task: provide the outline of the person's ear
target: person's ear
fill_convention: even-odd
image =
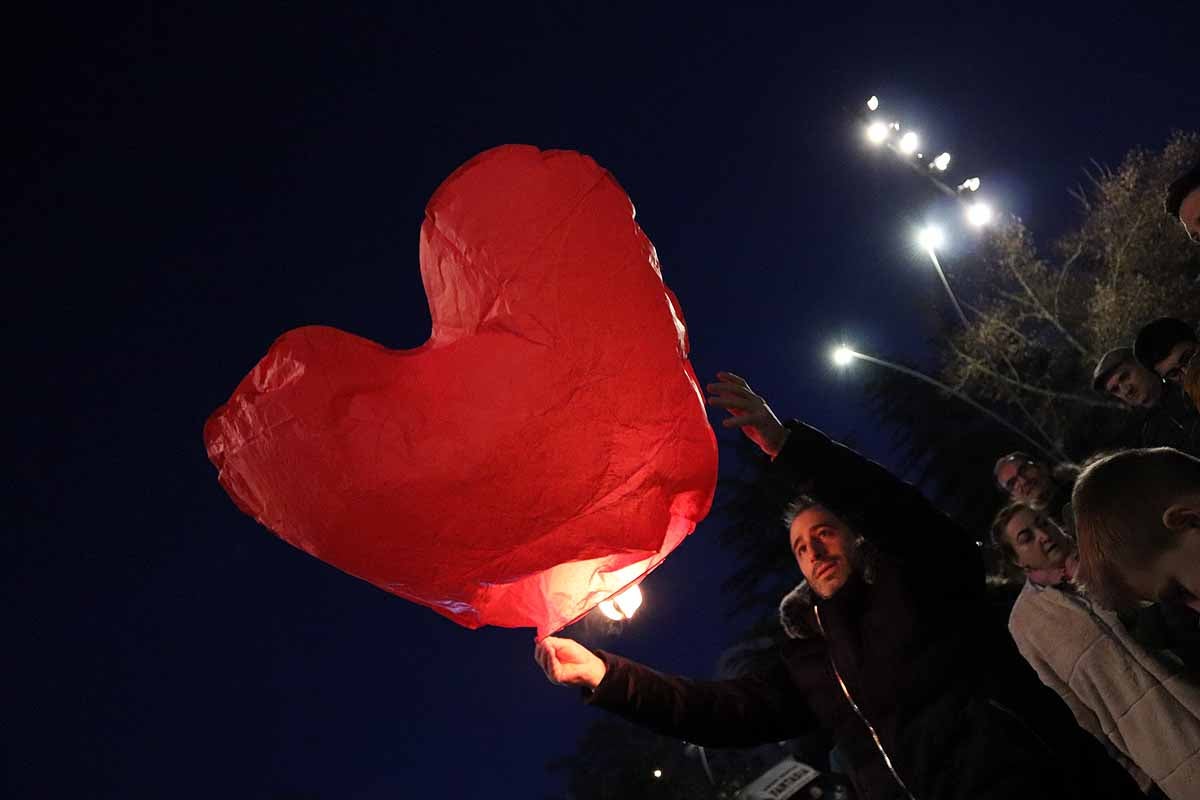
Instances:
[[[1164,511],[1162,517],[1162,523],[1167,529],[1177,533],[1181,533],[1191,530],[1200,530],[1200,505],[1192,500],[1173,504]]]

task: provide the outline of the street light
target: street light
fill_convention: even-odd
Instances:
[[[993,411],[962,392],[924,373],[906,366],[854,350],[843,343],[831,351],[831,358],[834,364],[843,368],[855,360],[861,360],[887,368],[914,378],[937,388],[946,393],[954,396],[966,403],[1020,437],[1054,461],[1060,460],[1058,456],[1050,452],[1045,445],[1035,440],[1019,428]]]
[[[937,256],[936,250],[944,245],[945,237],[941,228],[935,225],[928,225],[917,233],[917,244],[926,251],[964,327],[969,325],[964,312],[948,281]]]
[[[643,596],[639,586],[635,584],[619,594],[598,604],[600,611],[609,619],[615,621],[622,621],[630,619],[642,604]]]
[[[911,155],[916,152],[919,145],[919,138],[916,133],[912,131],[908,131],[902,135],[899,141],[899,150],[905,155]]]
[[[956,188],[960,191],[968,191],[975,192],[980,188],[981,182],[979,177],[972,177],[965,181]]]
[[[929,225],[919,230],[916,236],[916,240],[919,246],[923,249],[931,252],[943,246],[945,242],[945,238],[944,233],[941,228],[935,225]]]
[[[993,210],[987,203],[980,201],[976,201],[967,207],[966,212],[966,217],[969,223],[974,226],[980,228],[989,224],[992,220],[994,216]]]
[[[949,152],[944,152],[931,161],[931,167],[943,172],[947,169],[951,160],[951,156]]]
[[[882,144],[888,138],[889,132],[889,126],[883,122],[875,122],[867,127],[866,134],[869,141],[874,144]]]
[[[867,102],[867,106],[870,111],[874,111],[878,109],[879,105],[879,101],[877,96],[871,96]]]

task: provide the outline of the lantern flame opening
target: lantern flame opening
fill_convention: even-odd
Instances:
[[[608,618],[614,621],[624,621],[632,618],[643,602],[643,596],[639,586],[635,584],[619,594],[607,600],[602,601],[597,605],[601,612]]]

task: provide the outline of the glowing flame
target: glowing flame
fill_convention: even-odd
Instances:
[[[614,621],[630,620],[643,603],[643,596],[639,586],[635,584],[614,597],[600,602],[597,606],[605,616]]]

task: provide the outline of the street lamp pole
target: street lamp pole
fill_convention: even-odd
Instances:
[[[866,361],[907,375],[937,388],[956,397],[987,416],[1024,440],[1055,462],[1059,457],[1047,447],[995,412],[958,390],[919,371],[897,363],[856,351],[844,345],[834,350],[833,359],[838,366],[846,366],[854,359]]]
[[[964,327],[970,327],[965,314],[957,298],[952,289],[937,257],[936,250],[944,244],[946,238],[941,228],[936,225],[928,225],[918,231],[916,235],[916,243],[928,254],[943,285]]]
[[[956,296],[952,290],[947,278],[941,266],[935,250],[932,248],[928,248],[927,252],[959,317],[964,327],[970,327],[965,314]]]

